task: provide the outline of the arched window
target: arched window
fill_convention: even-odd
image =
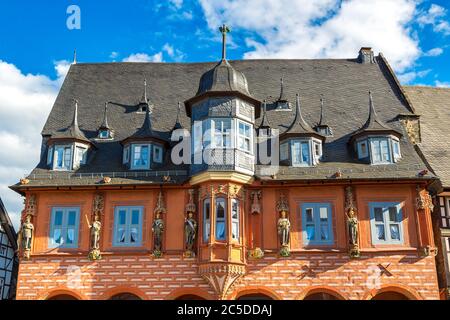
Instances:
[[[215,226],[215,231],[216,229],[215,236],[216,240],[225,240],[226,238],[226,202],[224,198],[217,198],[215,202],[215,217],[216,221]]]
[[[204,225],[203,232],[203,238],[204,242],[208,242],[210,237],[210,232],[211,222],[210,218],[211,212],[210,203],[210,199],[206,199],[204,202],[203,215],[203,221],[204,219],[203,227]]]
[[[232,205],[231,217],[232,225],[232,239],[237,240],[239,239],[239,231],[240,227],[239,222],[239,200],[233,198],[231,203]]]

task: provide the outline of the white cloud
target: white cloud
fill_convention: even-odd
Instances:
[[[115,51],[113,51],[112,53],[111,51],[110,58],[113,59],[114,59],[118,57],[119,55],[119,53]]]
[[[163,59],[162,52],[159,52],[151,56],[145,53],[138,53],[132,54],[121,61],[126,62],[163,62]]]
[[[450,88],[450,82],[442,82],[437,80],[436,82],[435,80],[435,83],[436,87],[445,88]]]
[[[183,60],[185,56],[183,52],[178,49],[174,49],[174,47],[168,43],[167,43],[163,46],[162,50],[167,53],[167,55],[176,61],[181,61]]]
[[[3,148],[0,148],[0,195],[10,215],[16,229],[19,223],[20,213],[23,208],[23,203],[20,196],[8,189],[9,185],[16,183],[20,178],[27,174],[35,167],[39,160],[41,140],[40,133],[53,104],[59,89],[71,64],[65,60],[55,62],[55,68],[57,79],[53,80],[46,76],[29,74],[24,74],[14,65],[0,60],[0,144]]]
[[[420,13],[417,20],[422,27],[430,24],[435,32],[442,33],[446,35],[450,35],[450,25],[447,19],[447,11],[444,7],[434,4],[432,4],[428,10]]]
[[[420,56],[421,52],[418,41],[413,35],[410,29],[410,23],[415,20],[418,2],[414,0],[379,0],[375,1],[359,0],[348,0],[342,2],[338,0],[226,0],[200,0],[209,27],[214,31],[223,22],[229,23],[233,28],[245,29],[254,32],[258,37],[247,38],[246,43],[251,49],[243,58],[345,58],[356,57],[359,48],[363,46],[372,46],[374,50],[383,52],[395,69],[402,72],[411,67]]]
[[[414,71],[401,74],[398,75],[398,78],[401,83],[405,85],[406,84],[410,84],[415,80],[419,78],[422,78],[426,76],[433,70],[430,69],[426,69],[428,70],[418,71]]]
[[[424,56],[429,57],[436,57],[442,55],[442,53],[445,51],[441,48],[434,48],[424,53]]]

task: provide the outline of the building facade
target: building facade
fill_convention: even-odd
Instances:
[[[425,171],[426,165],[411,141],[414,130],[403,125],[402,119],[414,119],[414,113],[385,58],[364,47],[356,59],[330,60],[267,60],[229,61],[225,58],[225,40],[220,63],[169,64],[149,63],[73,64],[42,132],[41,162],[28,176],[12,187],[27,199],[22,219],[21,258],[17,295],[21,299],[439,299],[430,203],[427,188],[437,180],[436,175]],[[222,27],[224,41],[227,28]]]
[[[18,257],[16,256],[17,246],[17,240],[16,233],[3,203],[0,198],[0,300],[15,299],[18,267]]]
[[[422,133],[422,139],[417,142],[417,146],[427,163],[428,169],[440,178],[439,183],[430,186],[430,190],[433,197],[434,211],[434,224],[435,240],[437,244],[439,253],[436,258],[437,268],[439,275],[439,283],[442,297],[448,299],[450,291],[450,173],[448,162],[450,159],[448,152],[450,145],[445,137],[450,136],[450,131],[447,124],[450,119],[448,112],[448,108],[450,104],[450,89],[442,88],[420,87],[405,87],[404,89],[412,104],[416,113],[420,115],[420,125]]]

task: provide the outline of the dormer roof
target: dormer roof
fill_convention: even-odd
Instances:
[[[302,137],[309,136],[318,138],[325,141],[325,137],[313,130],[313,129],[304,119],[302,115],[301,109],[300,98],[298,93],[296,96],[296,103],[295,116],[293,121],[289,127],[285,132],[281,134],[281,140],[290,137]]]

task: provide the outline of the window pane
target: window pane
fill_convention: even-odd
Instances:
[[[384,222],[383,217],[383,212],[382,208],[376,207],[378,208],[374,208],[374,214],[376,223],[377,222]]]
[[[73,228],[69,228],[67,231],[67,235],[66,244],[72,244],[74,243],[75,231]]]
[[[64,150],[64,167],[68,169],[69,167],[70,169],[71,155],[71,149],[70,147],[66,147]]]
[[[306,230],[307,240],[314,240],[315,236],[315,226],[313,225],[306,225]]]
[[[223,200],[217,200],[216,217],[219,219],[221,219],[225,218],[225,209],[224,205],[225,205]]]
[[[313,209],[311,208],[307,208],[306,211],[306,221],[309,222],[313,222]]]
[[[126,223],[126,211],[122,210],[120,210],[119,213],[119,224],[121,225],[125,225]]]
[[[53,232],[53,237],[54,243],[58,244],[62,244],[61,229],[57,228],[55,228]]]
[[[76,224],[76,212],[74,211],[69,211],[68,216],[68,225],[73,226]]]
[[[134,227],[132,227],[130,231],[130,242],[132,243],[136,243],[138,239],[138,229]]]
[[[299,164],[301,163],[300,152],[301,154],[300,147],[300,142],[294,142],[292,145],[292,160],[293,164]]]
[[[321,222],[327,222],[328,218],[328,211],[326,207],[321,207],[320,210],[320,218]]]
[[[210,204],[209,202],[205,202],[205,219],[208,220],[210,219]]]
[[[232,238],[234,239],[238,239],[239,231],[239,226],[237,222],[233,222],[232,225]]]
[[[225,222],[217,222],[216,225],[216,239],[219,240],[224,240],[225,238]]]
[[[372,154],[373,160],[376,164],[377,163],[382,161],[381,157],[381,153],[380,144],[378,140],[372,140],[372,150],[373,156]]]
[[[138,224],[139,224],[139,218],[140,214],[139,210],[133,210],[132,213],[132,219],[131,224],[135,225]]]
[[[398,219],[397,208],[395,207],[389,207],[389,220],[392,222],[399,222]]]
[[[377,235],[377,239],[380,240],[385,240],[385,230],[384,225],[376,225]]]
[[[310,156],[309,149],[309,143],[302,143],[302,162],[305,163],[309,163]]]
[[[141,153],[141,165],[145,166],[148,165],[148,146],[142,146]]]
[[[380,143],[382,152],[382,160],[385,161],[390,161],[390,155],[388,141],[387,139],[382,139]]]
[[[329,240],[329,231],[328,224],[321,224],[320,231],[321,229],[321,240]]]
[[[55,211],[55,216],[54,225],[59,226],[61,226],[62,225],[63,213],[62,211]]]
[[[63,167],[63,152],[64,152],[63,148],[59,148],[61,147],[57,148],[55,152],[56,152],[56,167],[61,168]]]
[[[400,234],[399,225],[397,224],[391,224],[390,227],[391,239],[394,240],[400,240]]]
[[[125,228],[121,227],[122,228],[118,228],[118,242],[123,243],[125,242]]]

